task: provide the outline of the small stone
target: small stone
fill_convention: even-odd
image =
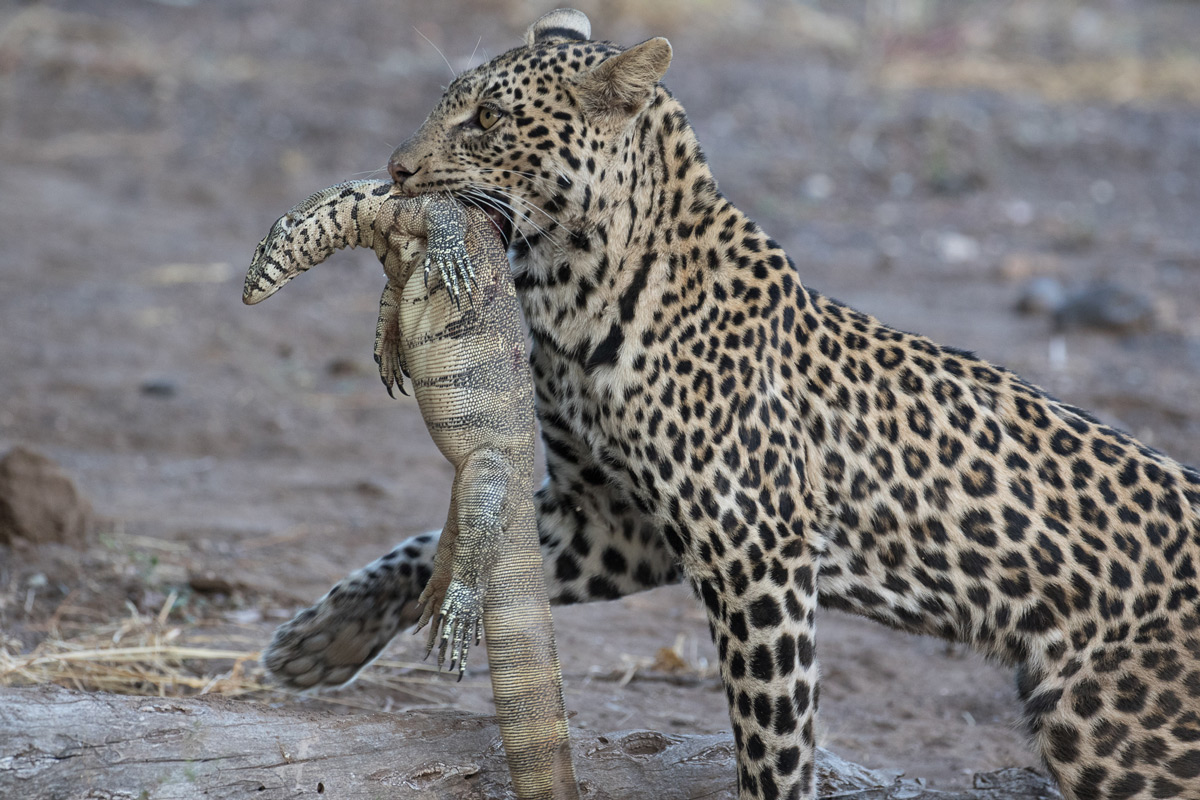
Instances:
[[[1018,227],[1023,227],[1029,225],[1034,219],[1034,209],[1031,203],[1022,199],[1016,199],[1005,204],[1003,210],[1005,215],[1011,224]]]
[[[1023,281],[1040,276],[1060,275],[1064,271],[1062,261],[1059,257],[1044,253],[1019,251],[1012,253],[1004,257],[999,266],[999,274],[1002,279],[1014,282]]]
[[[264,618],[263,610],[256,608],[243,608],[241,609],[233,609],[225,612],[226,618],[231,622],[242,625],[249,625],[262,622]]]
[[[914,191],[916,182],[912,175],[906,172],[899,172],[891,177],[889,181],[889,191],[893,197],[902,198],[908,198]]]
[[[344,357],[340,357],[330,360],[326,365],[326,371],[329,376],[337,378],[342,378],[355,377],[364,374],[365,372],[361,365],[355,359]]]
[[[141,394],[152,397],[163,398],[169,398],[175,396],[178,390],[177,384],[172,380],[164,378],[157,378],[143,381],[139,387]]]
[[[0,460],[0,544],[9,545],[24,543],[36,546],[47,543],[57,543],[83,548],[94,525],[93,508],[54,461],[42,454],[17,445]]]
[[[1092,200],[1098,205],[1104,205],[1112,202],[1115,196],[1115,188],[1111,182],[1101,179],[1093,182],[1089,188],[1089,194]]]
[[[188,576],[188,585],[193,591],[203,594],[220,594],[231,595],[235,590],[236,586],[227,578],[212,570],[203,570],[199,571],[189,571]]]
[[[961,264],[976,261],[980,255],[980,249],[979,242],[972,237],[956,232],[947,232],[940,235],[937,240],[937,249],[940,259],[946,264]]]
[[[821,173],[815,173],[807,178],[803,183],[803,191],[806,197],[812,200],[818,201],[822,201],[831,197],[836,187],[834,181],[828,175]]]
[[[1068,295],[1064,302],[1055,313],[1055,322],[1061,328],[1086,327],[1115,332],[1128,332],[1148,329],[1153,324],[1155,313],[1154,303],[1151,298],[1144,294],[1114,283],[1102,281],[1088,285]]]
[[[1017,311],[1024,314],[1054,314],[1062,307],[1066,300],[1066,291],[1062,285],[1057,279],[1046,276],[1040,276],[1027,281],[1022,288],[1015,305]]]
[[[1153,243],[1153,249],[1159,265],[1167,265],[1184,270],[1193,270],[1200,269],[1200,248],[1189,241],[1164,239],[1159,239]]]
[[[1066,253],[1081,252],[1091,249],[1096,243],[1098,232],[1098,226],[1095,220],[1071,203],[1061,203],[1055,214],[1045,219],[1042,226],[1054,250]]]
[[[388,490],[383,486],[375,481],[365,480],[361,480],[356,482],[353,486],[354,491],[361,496],[375,498],[385,498],[389,496]]]

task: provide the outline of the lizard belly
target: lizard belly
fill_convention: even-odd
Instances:
[[[483,316],[494,312],[486,292],[457,308],[441,283],[432,276],[427,287],[421,270],[414,270],[401,293],[399,320],[402,345],[414,392],[432,438],[448,461],[456,465],[477,448],[502,443],[518,444],[513,438],[529,438],[528,447],[532,450],[532,413],[528,411],[530,436],[526,437],[514,429],[514,415],[532,404],[528,381],[518,379],[525,366],[523,342],[511,342]]]

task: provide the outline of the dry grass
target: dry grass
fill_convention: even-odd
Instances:
[[[55,632],[48,636],[30,653],[16,654],[9,645],[0,647],[0,685],[22,685],[55,684],[80,690],[139,695],[182,696],[205,694],[237,695],[272,690],[264,681],[257,651],[204,646],[201,640],[181,643],[183,629],[166,623],[177,596],[172,592],[156,616],[143,615],[131,608],[129,617],[118,622],[97,625],[84,634],[65,639]]]
[[[141,614],[131,606],[129,616],[120,621],[93,625],[84,633],[63,637],[56,628],[29,653],[17,653],[17,643],[0,641],[0,686],[31,686],[52,684],[83,691],[145,696],[176,697],[207,695],[235,696],[262,695],[286,696],[298,694],[271,684],[260,662],[261,651],[230,646],[238,638],[227,633],[212,635],[167,623],[178,596],[172,592],[156,615]],[[362,672],[357,682],[376,688],[411,695],[430,696],[430,690],[450,680],[430,664],[378,660]],[[379,710],[377,706],[360,703],[348,698],[312,695],[327,703]]]

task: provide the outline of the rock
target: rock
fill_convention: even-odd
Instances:
[[[47,543],[59,543],[81,548],[85,546],[94,522],[92,507],[54,461],[32,450],[17,445],[0,460],[0,544],[11,546],[23,542],[36,546]]]
[[[1095,246],[1098,233],[1098,226],[1094,219],[1074,209],[1069,207],[1060,209],[1059,213],[1044,220],[1043,226],[1054,250],[1065,253],[1075,253],[1089,250]]]
[[[1006,281],[1015,282],[1029,280],[1033,278],[1047,276],[1060,276],[1066,271],[1061,258],[1050,254],[1035,252],[1015,252],[1004,257],[999,267],[999,276]]]
[[[347,357],[338,357],[328,361],[325,368],[328,375],[335,378],[350,378],[368,374],[361,364],[355,359]]]
[[[1189,241],[1162,239],[1154,241],[1153,247],[1154,252],[1160,264],[1166,264],[1185,269],[1200,269],[1200,249]]]
[[[832,179],[827,175],[823,173],[817,173],[811,175],[802,182],[802,192],[808,199],[816,201],[823,201],[829,199],[835,191],[836,185]]]
[[[1020,313],[1027,314],[1056,314],[1066,301],[1066,292],[1062,285],[1057,279],[1046,276],[1034,278],[1026,282],[1022,288],[1015,306]]]
[[[236,588],[236,584],[227,577],[209,569],[202,570],[190,570],[187,577],[189,588],[201,594],[219,594],[232,595]]]
[[[178,386],[176,382],[167,378],[155,378],[143,381],[139,386],[139,392],[144,395],[159,398],[170,398],[175,396],[178,391]]]
[[[937,239],[936,244],[939,257],[945,264],[962,264],[978,260],[981,250],[978,240],[972,237],[956,232],[947,232],[941,234]]]
[[[1147,294],[1107,281],[1097,281],[1069,291],[1055,278],[1044,276],[1030,279],[1023,285],[1015,306],[1018,312],[1026,314],[1047,314],[1052,316],[1056,329],[1089,328],[1115,333],[1125,333],[1150,329],[1154,323],[1156,312],[1154,300]]]
[[[1151,298],[1145,294],[1111,282],[1096,282],[1069,294],[1063,303],[1054,313],[1055,323],[1059,328],[1084,327],[1096,328],[1112,332],[1125,332],[1148,329],[1153,324],[1155,313],[1154,304]]]

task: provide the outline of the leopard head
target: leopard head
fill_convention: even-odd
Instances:
[[[540,18],[526,31],[523,44],[456,78],[421,127],[390,156],[389,172],[404,194],[445,192],[487,211],[518,255],[593,220],[608,204],[593,202],[606,181],[620,180],[622,154],[639,120],[661,89],[658,83],[671,61],[671,44],[657,37],[624,50],[609,43],[590,40],[590,22],[582,12],[562,8]]]

